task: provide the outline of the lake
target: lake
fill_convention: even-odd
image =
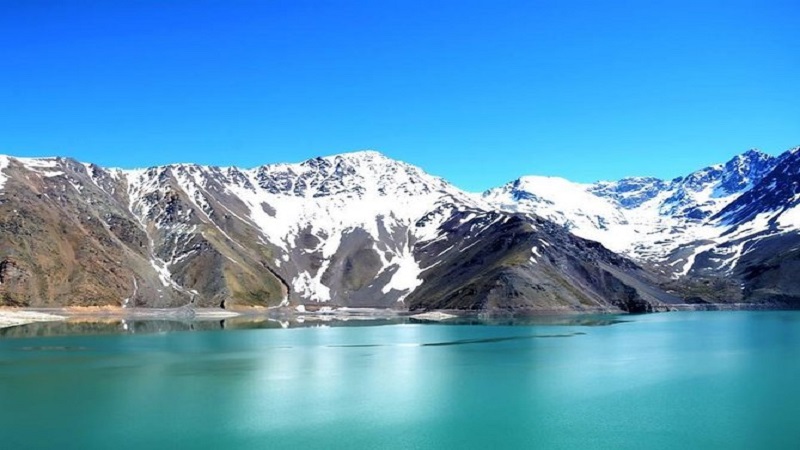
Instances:
[[[551,448],[555,449],[800,448],[800,312],[688,312],[520,323],[420,324],[405,321],[291,328],[202,326],[141,323],[135,326],[146,332],[131,334],[131,326],[107,328],[78,323],[49,328],[41,323],[4,331],[0,341],[0,447],[11,449],[44,448],[105,449],[284,449]]]

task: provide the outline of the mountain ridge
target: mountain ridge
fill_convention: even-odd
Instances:
[[[764,259],[741,258],[747,264],[730,263],[732,254],[738,259],[754,237],[786,237],[780,226],[738,235],[720,232],[720,214],[778,167],[796,167],[792,155],[775,157],[751,150],[728,161],[667,182],[653,177],[628,177],[615,182],[572,183],[564,179],[525,177],[482,194],[468,193],[419,168],[371,150],[309,159],[300,163],[263,165],[248,169],[177,163],[141,169],[108,169],[67,158],[18,158],[0,155],[0,237],[0,303],[33,305],[82,304],[120,304],[124,306],[167,306],[189,303],[210,306],[287,306],[309,302],[332,305],[425,309],[434,305],[455,305],[469,309],[546,309],[651,310],[681,301],[667,289],[665,280],[701,275],[751,274]],[[583,237],[624,255],[620,261],[580,243]],[[462,252],[479,251],[481,256],[467,267],[458,259]],[[450,242],[454,236],[472,247],[455,243],[442,249],[437,242]],[[531,242],[563,243],[556,251]],[[677,232],[685,237],[667,242],[659,239]],[[727,255],[726,265],[711,263]],[[786,168],[784,179],[795,174]]]

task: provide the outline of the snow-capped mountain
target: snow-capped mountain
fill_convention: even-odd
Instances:
[[[793,249],[797,227],[798,150],[774,157],[752,150],[726,162],[677,179],[629,178],[614,182],[579,184],[557,178],[525,177],[481,195],[467,193],[417,167],[368,151],[316,158],[297,164],[276,164],[247,169],[178,164],[135,170],[107,169],[66,158],[17,158],[0,155],[0,305],[71,305],[174,306],[188,304],[231,307],[317,305],[321,307],[460,308],[479,310],[604,310],[649,311],[705,295],[694,278],[725,275],[734,280],[720,285],[726,301],[768,297],[775,284],[782,302],[791,303],[800,291],[782,281],[795,260],[791,249],[774,262],[775,246]]]
[[[313,159],[297,164],[278,164],[246,169],[177,164],[138,170],[107,169],[62,158],[33,159],[2,157],[3,186],[0,195],[2,245],[0,249],[0,296],[6,304],[54,305],[73,304],[120,304],[124,306],[172,306],[190,303],[207,306],[280,305],[312,304],[355,307],[425,308],[433,304],[474,309],[508,309],[497,288],[537,294],[513,301],[516,308],[540,309],[645,310],[673,298],[649,287],[655,281],[635,265],[539,219],[494,211],[480,196],[467,193],[418,168],[369,151]]]
[[[750,150],[723,164],[711,166],[672,180],[662,180],[654,178],[626,178],[619,181],[588,184],[573,183],[559,178],[525,177],[501,187],[487,191],[483,196],[485,200],[505,210],[538,214],[564,226],[576,235],[597,241],[609,248],[676,278],[686,275],[726,275],[736,272],[743,251],[755,239],[761,239],[766,235],[796,232],[800,226],[798,203],[798,149],[793,149],[776,158],[756,150]]]
[[[424,215],[438,211],[441,219],[456,205],[461,208],[475,207],[480,201],[415,167],[388,158],[376,152],[366,151],[324,158],[317,158],[298,164],[278,164],[247,170],[181,165],[123,173],[128,182],[132,211],[144,225],[153,218],[161,240],[173,239],[176,245],[182,242],[178,236],[190,236],[197,231],[189,226],[213,227],[227,245],[240,246],[241,240],[228,235],[228,224],[235,218],[242,233],[252,233],[254,238],[270,250],[271,258],[265,262],[279,272],[284,272],[288,291],[302,298],[323,302],[333,300],[332,289],[345,291],[354,287],[352,280],[338,280],[343,271],[328,270],[338,263],[359,267],[369,260],[368,272],[381,281],[374,286],[397,301],[419,284],[419,268],[412,255],[413,245],[433,231],[438,224],[437,219],[417,224]],[[184,209],[185,217],[172,218],[167,215],[161,195],[166,192],[182,192],[188,202]],[[336,261],[344,252],[359,252],[359,261]],[[170,249],[170,253],[185,258],[188,242],[181,247]],[[165,265],[175,264],[170,260],[164,260]]]
[[[795,209],[800,199],[800,147],[791,150],[774,159],[769,171],[765,171],[757,177],[758,183],[748,185],[742,190],[743,194],[720,211],[715,218],[724,225],[739,225],[753,221],[760,215],[768,215],[767,221],[773,221],[786,228],[799,227],[800,223],[796,220],[799,211]]]

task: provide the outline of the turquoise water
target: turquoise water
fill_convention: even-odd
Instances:
[[[222,330],[18,338],[0,338],[0,446],[4,448],[145,449],[166,448],[239,449],[322,448],[327,449],[498,448],[664,448],[726,448],[731,449],[800,448],[800,312],[699,312],[633,316],[599,325],[439,325],[400,323],[376,326]]]

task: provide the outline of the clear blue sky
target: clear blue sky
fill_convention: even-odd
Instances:
[[[525,174],[556,175],[586,182],[632,175],[677,176],[756,146],[773,155],[800,144],[800,5],[796,0],[776,1],[663,2],[475,1],[186,1],[164,2],[0,0],[0,152],[20,156],[66,155],[108,166],[135,167],[175,162],[250,166],[370,148],[422,167],[469,190],[483,190]]]

